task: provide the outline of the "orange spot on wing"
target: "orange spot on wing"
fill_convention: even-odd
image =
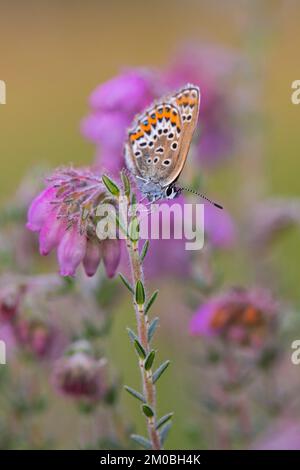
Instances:
[[[137,132],[130,135],[130,139],[131,141],[135,141],[136,140],[144,135],[144,132],[141,130],[137,131]]]

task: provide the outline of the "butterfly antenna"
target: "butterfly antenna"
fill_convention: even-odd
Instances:
[[[180,186],[179,191],[187,191],[200,197],[206,200],[207,201],[211,204],[220,209],[223,209],[223,206],[211,200],[207,197],[204,195],[193,190],[188,188],[181,187]]]

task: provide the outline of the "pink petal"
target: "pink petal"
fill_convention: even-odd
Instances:
[[[58,219],[56,215],[56,211],[49,215],[40,232],[39,240],[40,254],[43,255],[48,255],[53,248],[57,247],[66,230],[65,225],[63,221]]]
[[[59,245],[57,254],[58,256],[58,261],[60,268],[60,274],[63,276],[74,276],[78,266],[85,256],[87,240],[85,235],[81,235],[78,230],[78,228],[75,224],[73,227],[66,231]]]
[[[50,203],[55,197],[56,190],[52,187],[48,187],[39,194],[32,202],[29,208],[27,218],[28,221],[26,225],[27,228],[32,231],[39,231],[42,227],[48,215],[51,211],[53,207]]]
[[[96,240],[94,241],[88,240],[87,243],[85,256],[83,260],[83,265],[87,276],[93,276],[96,272],[100,263],[102,254],[101,255],[101,250],[100,243]]]
[[[105,268],[107,276],[110,278],[114,276],[119,264],[121,255],[121,250],[120,241],[116,239],[109,239],[103,240],[100,244]]]

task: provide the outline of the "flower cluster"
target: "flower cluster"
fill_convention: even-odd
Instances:
[[[100,241],[96,234],[96,214],[98,205],[105,200],[107,194],[100,178],[89,170],[75,169],[63,169],[58,171],[47,180],[47,187],[32,202],[28,212],[27,228],[33,231],[39,232],[39,238],[40,254],[47,255],[52,250],[57,248],[58,261],[60,268],[60,274],[64,276],[74,276],[78,266],[82,262],[87,276],[94,276],[102,259],[108,277],[113,277],[119,263],[120,255],[120,245],[118,239],[107,239]]]
[[[219,337],[226,341],[232,342],[241,346],[248,346],[257,347],[261,346],[272,325],[276,319],[276,305],[267,291],[259,289],[248,290],[239,288],[240,289],[233,289],[220,295],[214,297],[202,304],[190,321],[190,333],[196,336]]]
[[[107,390],[105,379],[105,370],[106,360],[97,360],[93,355],[90,343],[84,340],[79,340],[71,345],[67,350],[65,356],[57,360],[54,365],[53,374],[53,382],[57,391],[65,395],[71,396],[76,399],[85,399],[94,402],[102,398],[105,394]]]

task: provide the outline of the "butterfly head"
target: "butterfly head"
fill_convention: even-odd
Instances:
[[[167,199],[171,199],[171,200],[176,198],[180,195],[181,191],[181,188],[176,188],[174,184],[170,184],[165,190],[165,198]]]

